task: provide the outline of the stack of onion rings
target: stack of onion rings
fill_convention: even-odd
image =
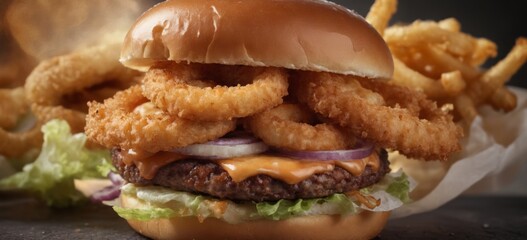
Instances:
[[[106,44],[42,61],[31,73],[27,79],[24,88],[0,90],[0,154],[9,157],[17,157],[21,156],[30,150],[40,148],[43,140],[40,128],[44,123],[53,119],[62,119],[68,122],[73,132],[82,132],[84,128],[88,101],[95,100],[101,101],[111,96],[120,90],[125,89],[138,82],[135,78],[139,77],[140,73],[124,67],[118,61],[121,44]],[[29,108],[37,119],[33,127],[29,130],[21,131],[15,127],[21,118],[29,114]],[[91,142],[89,146],[94,146]]]
[[[169,114],[160,109],[150,105],[147,98],[142,95],[142,91],[140,86],[134,86],[124,91],[119,92],[112,98],[105,100],[104,104],[93,102],[89,103],[89,113],[86,120],[86,133],[89,138],[102,145],[109,148],[117,146],[127,149],[138,149],[150,152],[166,151],[196,143],[201,143],[216,139],[224,135],[233,130],[236,126],[236,121],[232,120],[227,120],[212,122],[186,120]]]
[[[459,150],[460,146],[458,140],[462,135],[462,129],[452,121],[452,116],[444,112],[436,106],[435,102],[428,100],[424,95],[408,89],[377,80],[347,77],[340,75],[325,73],[304,72],[299,74],[297,78],[302,79],[297,92],[299,99],[304,100],[310,108],[328,118],[351,130],[355,136],[371,141],[382,147],[396,149],[410,157],[429,159],[446,159],[451,153]],[[349,91],[358,87],[371,91],[375,94],[381,94],[387,104],[379,104],[372,100],[356,94],[357,90]],[[352,88],[348,87],[352,83]]]
[[[284,97],[288,94],[289,80],[288,74],[283,69],[242,66],[229,66],[214,64],[189,64],[164,61],[156,64],[148,71],[140,86],[134,86],[103,103],[91,103],[86,128],[87,135],[97,143],[107,147],[120,147],[126,149],[138,149],[150,152],[165,151],[219,138],[235,128],[237,118],[244,118],[245,127],[267,144],[273,147],[297,151],[320,151],[349,149],[357,138],[373,143],[382,148],[396,149],[407,156],[429,160],[446,159],[450,154],[461,149],[458,142],[463,132],[452,120],[452,116],[440,109],[423,94],[379,80],[373,80],[336,74],[301,71],[291,71],[292,88],[295,93],[290,100],[305,103],[308,108],[304,108],[297,104],[282,104]]]

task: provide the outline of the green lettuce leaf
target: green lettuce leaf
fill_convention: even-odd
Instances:
[[[407,175],[403,173],[398,176],[389,175],[388,177],[393,178],[390,183],[386,189],[386,192],[400,200],[404,203],[407,203],[411,201],[409,194],[411,191],[410,186],[410,182]]]
[[[335,212],[342,214],[355,213],[357,205],[348,197],[344,194],[334,194],[323,198],[307,199],[287,200],[283,199],[276,202],[264,202],[256,203],[257,215],[266,218],[277,220],[285,219],[291,217],[301,215],[307,215],[314,210],[314,205],[318,208],[327,208],[330,206],[336,210]]]
[[[32,192],[45,201],[47,205],[57,207],[65,207],[75,205],[86,199],[82,194],[75,189],[74,183],[74,179],[101,178],[105,178],[111,168],[109,151],[105,150],[89,150],[85,148],[86,136],[82,133],[72,135],[68,123],[61,120],[52,120],[43,126],[42,130],[44,134],[44,142],[40,153],[34,162],[26,165],[22,171],[0,181],[0,190],[23,190]]]
[[[143,221],[146,221],[154,219],[158,219],[175,217],[176,213],[172,210],[168,208],[157,208],[135,209],[130,209],[124,208],[117,206],[113,206],[114,211],[121,217],[125,219],[131,219]]]
[[[156,186],[139,187],[132,184],[125,185],[121,190],[121,194],[133,198],[142,203],[140,209],[126,209],[119,206],[114,206],[115,210],[122,218],[140,220],[149,220],[161,218],[196,216],[201,218],[214,217],[230,223],[236,223],[249,220],[266,219],[279,220],[297,216],[329,214],[356,214],[365,209],[372,211],[389,211],[399,207],[409,200],[410,182],[405,174],[401,172],[387,174],[382,181],[371,187],[361,190],[361,194],[381,200],[381,204],[373,209],[362,206],[359,201],[345,194],[334,194],[327,197],[311,199],[285,200],[280,200],[276,202],[234,202],[226,200],[220,200],[209,197],[171,190],[167,188]]]

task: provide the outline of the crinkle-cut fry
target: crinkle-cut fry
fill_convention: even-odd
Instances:
[[[501,87],[496,90],[491,96],[488,100],[489,104],[495,109],[498,110],[502,110],[506,112],[509,112],[515,109],[517,105],[517,98],[516,94],[512,92],[508,89],[505,87]]]
[[[442,74],[441,77],[440,81],[442,85],[446,92],[450,95],[456,95],[460,93],[465,89],[466,85],[466,84],[462,76],[460,71],[454,71],[452,72],[447,72]]]
[[[460,32],[461,30],[461,25],[457,19],[455,18],[447,18],[438,22],[438,26],[443,29],[453,32]]]
[[[15,127],[18,121],[22,116],[28,112],[29,108],[29,104],[27,103],[23,87],[20,87],[12,89],[0,89],[0,128],[11,129]]]
[[[505,84],[519,69],[527,60],[527,38],[521,38],[517,39],[516,43],[512,50],[507,55],[507,56],[485,72],[478,81],[473,81],[469,86],[467,93],[473,100],[476,105],[483,103],[487,99],[499,88]]]
[[[477,38],[476,43],[474,51],[471,55],[469,55],[467,60],[469,64],[475,67],[482,65],[487,59],[492,57],[493,58],[497,56],[497,47],[495,43],[487,39],[483,38]]]
[[[400,60],[394,56],[394,74],[391,82],[395,84],[423,91],[426,95],[433,99],[441,98],[447,94],[441,85],[441,83],[422,74],[414,70],[407,66]]]
[[[394,44],[411,47],[421,45],[424,43],[433,44],[445,44],[448,51],[459,56],[463,56],[473,52],[475,45],[475,39],[467,34],[454,32],[443,29],[436,22],[430,21],[422,21],[418,20],[407,26],[392,26],[386,29],[384,33],[384,40],[390,44]]]
[[[476,108],[476,106],[471,98],[465,94],[459,94],[454,100],[454,109],[462,118],[466,123],[468,127],[471,124],[478,114],[478,112]]]
[[[124,78],[125,81],[137,75],[137,72],[127,69],[118,61],[120,52],[121,43],[112,43],[89,48],[66,55],[55,57],[41,62],[32,72],[27,78],[25,87],[27,96],[30,101],[42,105],[56,105],[60,104],[62,96],[71,93],[77,92],[85,88],[96,85],[105,81],[114,80]]]
[[[463,62],[457,58],[447,53],[437,46],[428,45],[421,48],[421,53],[423,54],[423,58],[428,59],[425,61],[433,62],[440,72],[445,72],[460,71],[462,75],[465,80],[470,82],[471,80],[475,79],[481,75],[480,70],[469,65]]]
[[[370,9],[366,17],[366,21],[370,23],[382,36],[384,32],[391,18],[396,11],[397,5],[397,0],[376,0]]]
[[[42,144],[42,133],[40,130],[40,124],[36,123],[38,124],[28,131],[22,132],[10,132],[0,128],[0,154],[10,158],[13,157],[17,157],[22,155],[28,151],[32,149],[40,148]]]

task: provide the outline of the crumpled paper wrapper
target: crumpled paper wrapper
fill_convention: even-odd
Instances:
[[[405,172],[417,181],[416,194],[412,193],[413,202],[393,211],[392,217],[396,218],[429,211],[439,207],[467,191],[471,193],[492,193],[505,187],[513,180],[519,177],[519,170],[527,162],[525,158],[527,151],[527,89],[511,88],[518,96],[518,107],[513,111],[506,114],[494,111],[489,107],[482,107],[481,116],[476,119],[471,127],[469,135],[463,142],[463,150],[448,163],[418,161],[405,159],[396,153],[389,159],[394,161],[392,168],[402,167]]]

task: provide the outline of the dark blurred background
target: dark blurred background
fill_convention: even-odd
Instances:
[[[79,46],[92,44],[104,34],[104,39],[117,36],[115,29],[126,29],[140,13],[160,0],[78,0],[74,1],[62,0],[0,0],[0,86],[9,86],[8,81],[15,79],[20,80],[14,85],[19,85],[37,61],[50,56],[71,51],[73,46]],[[462,25],[462,30],[477,37],[485,37],[495,42],[498,46],[498,56],[485,64],[486,68],[504,57],[514,44],[516,37],[527,36],[527,15],[523,5],[524,1],[500,0],[441,0],[426,1],[420,0],[399,0],[397,12],[391,23],[409,23],[417,19],[424,19],[439,20],[451,17],[457,18]],[[375,0],[332,0],[365,16]],[[527,88],[527,68],[525,65],[512,79],[509,84]],[[16,5],[12,11],[8,11],[8,5]],[[19,44],[18,46],[10,34],[14,35]],[[49,44],[57,42],[57,38],[61,40],[59,44]],[[11,21],[5,19],[9,14]]]
[[[399,0],[397,12],[390,23],[410,23],[416,19],[431,20],[439,20],[451,17],[455,17],[462,25],[462,31],[466,32],[476,37],[485,37],[495,42],[498,47],[498,56],[494,59],[488,61],[484,66],[491,66],[500,59],[504,57],[513,46],[517,37],[522,36],[527,37],[527,12],[524,6],[525,1],[499,0],[441,0],[428,1],[418,0]],[[335,2],[354,10],[364,17],[375,0],[332,0]],[[513,77],[509,83],[510,85],[521,86],[527,89],[527,66],[523,66],[519,72]]]

